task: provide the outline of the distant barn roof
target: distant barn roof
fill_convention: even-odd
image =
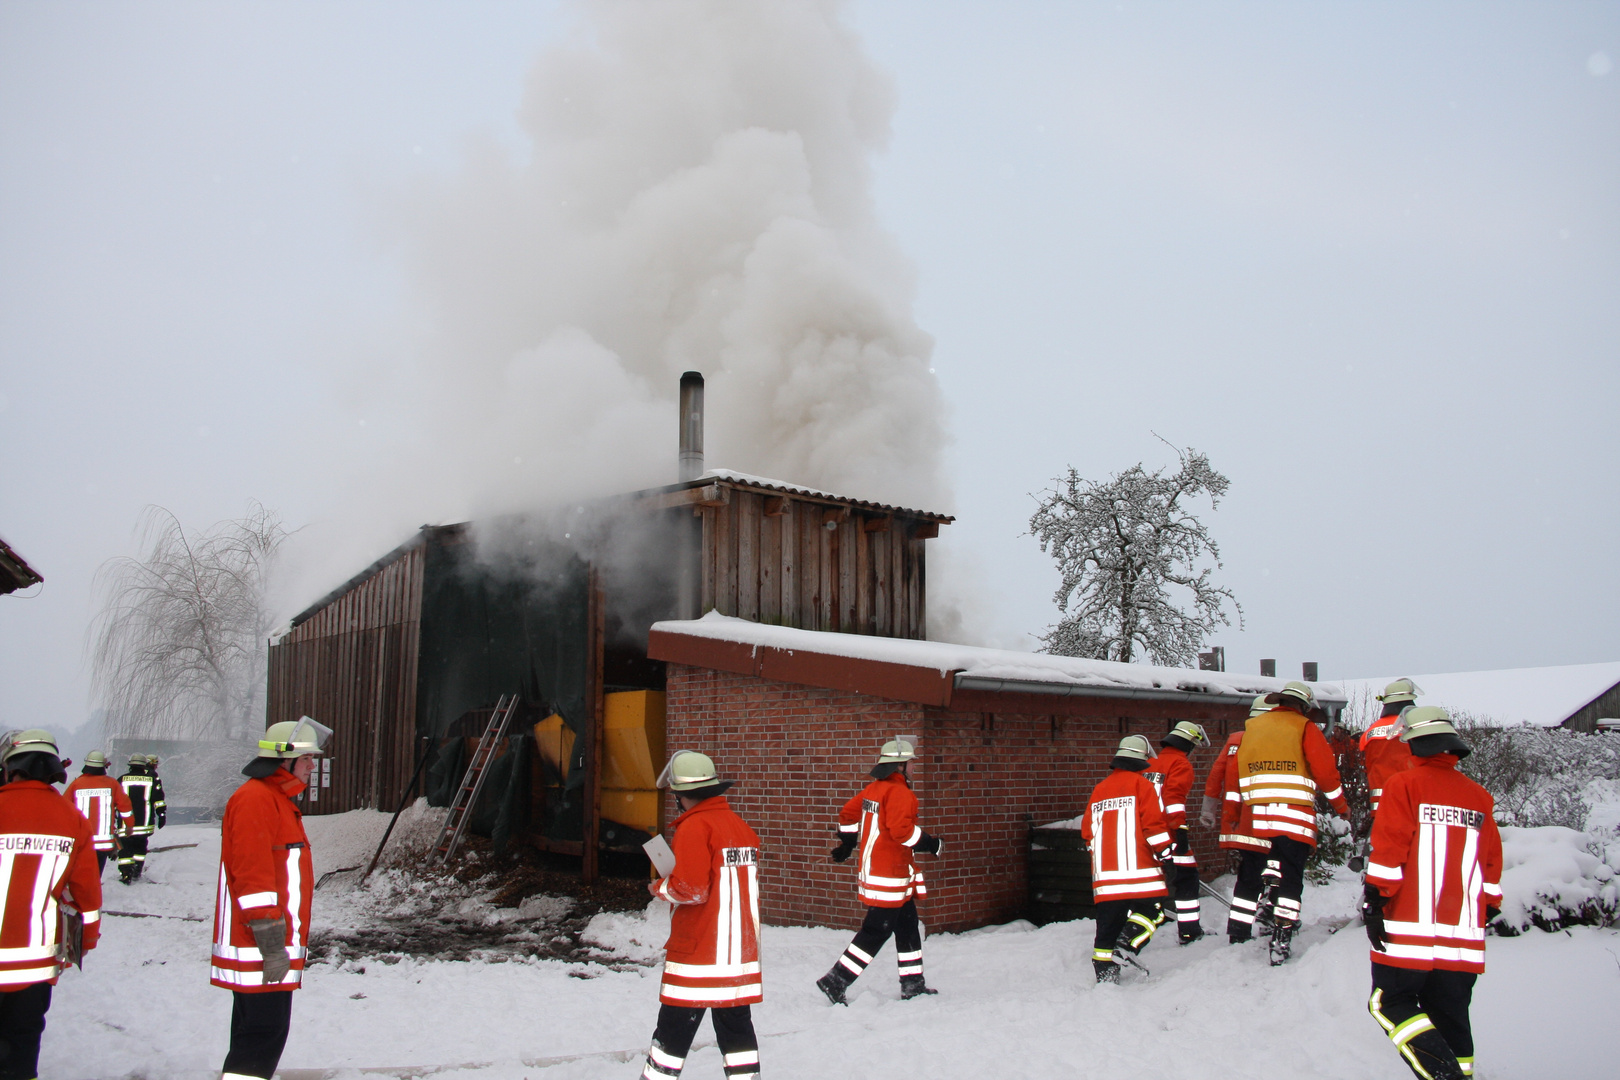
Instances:
[[[36,571],[2,539],[0,539],[0,594],[7,594],[42,582],[42,576]]]
[[[1346,680],[1344,684],[1351,697],[1364,696],[1369,700],[1397,677],[1410,677],[1423,692],[1417,701],[1421,705],[1436,705],[1472,715],[1476,720],[1505,726],[1525,722],[1545,727],[1561,726],[1620,687],[1620,662],[1370,678]]]

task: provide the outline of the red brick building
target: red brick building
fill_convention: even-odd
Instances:
[[[649,657],[666,663],[666,747],[712,753],[723,776],[738,780],[730,801],[762,836],[762,915],[768,923],[855,926],[864,911],[854,893],[852,867],[829,862],[838,808],[864,784],[881,742],[899,735],[915,738],[920,759],[911,767],[924,827],[945,841],[942,858],[920,857],[930,893],[921,906],[925,922],[934,930],[958,930],[1024,917],[1028,907],[1027,856],[1029,827],[1077,816],[1124,733],[1141,732],[1156,742],[1179,719],[1204,723],[1216,748],[1246,719],[1253,695],[1280,689],[1284,680],[997,651],[941,643],[856,636],[769,626],[711,615],[699,621],[656,623],[649,637]],[[1215,836],[1193,823],[1193,837],[1202,865],[1218,873]],[[1213,748],[1194,754],[1196,807]],[[1344,705],[1336,686],[1322,685],[1317,692],[1331,711]]]

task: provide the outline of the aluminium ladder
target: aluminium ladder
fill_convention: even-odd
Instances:
[[[462,779],[461,783],[451,804],[439,837],[428,857],[430,866],[435,860],[448,864],[462,842],[473,808],[476,804],[488,774],[487,766],[494,758],[519,702],[519,694],[513,694],[500,697]]]

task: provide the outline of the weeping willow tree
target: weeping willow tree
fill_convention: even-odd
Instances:
[[[108,735],[159,739],[236,739],[257,731],[262,722],[268,626],[264,588],[271,561],[286,534],[277,515],[254,501],[244,517],[221,522],[204,531],[189,534],[172,512],[152,505],[143,512],[138,532],[142,556],[114,558],[98,569],[95,584],[101,611],[90,631],[93,688],[107,714]]]

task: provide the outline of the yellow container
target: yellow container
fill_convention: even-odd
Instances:
[[[631,691],[605,694],[604,704],[603,761],[599,810],[604,819],[651,833],[658,832],[660,798],[655,783],[664,758],[665,720],[665,694],[658,691]],[[560,715],[554,714],[533,726],[538,752],[566,779],[576,737]]]
[[[654,785],[664,757],[665,721],[665,696],[663,692],[642,690],[606,694],[604,702],[604,765],[602,774],[601,813],[605,819],[650,833],[658,832],[659,793]]]

